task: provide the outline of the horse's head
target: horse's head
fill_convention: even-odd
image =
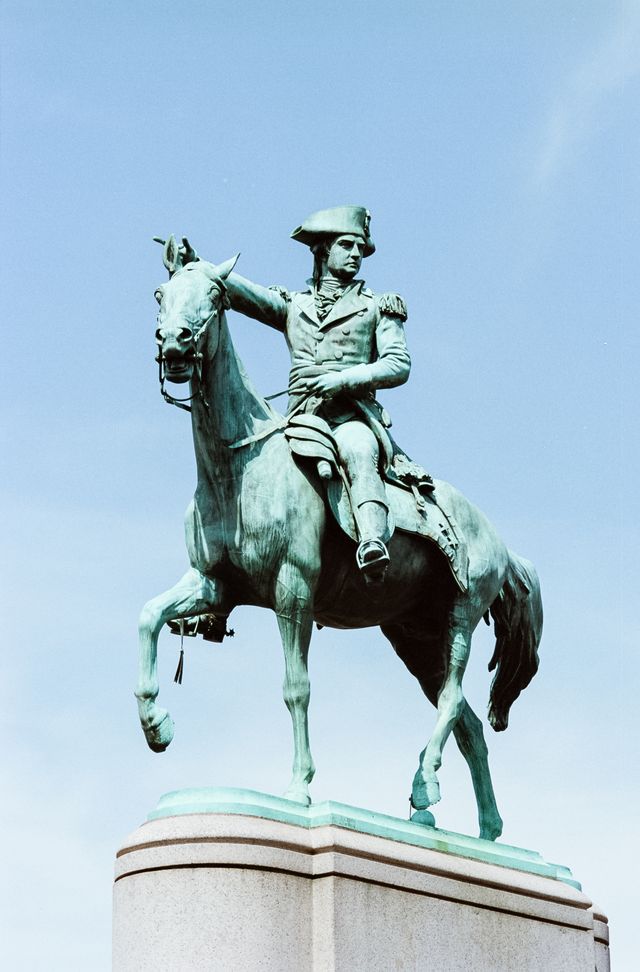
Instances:
[[[170,280],[156,289],[155,296],[160,306],[157,320],[156,341],[162,382],[166,380],[176,383],[185,383],[193,378],[197,364],[203,353],[204,341],[208,338],[209,353],[215,353],[225,301],[225,280],[235,264],[237,256],[218,266],[199,259],[184,237],[182,246],[178,246],[172,235],[164,245],[164,262],[170,274]]]

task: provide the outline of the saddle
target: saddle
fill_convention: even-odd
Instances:
[[[437,484],[425,470],[411,459],[389,436],[391,444],[391,460],[381,471],[389,501],[388,522],[388,536],[392,535],[395,529],[421,537],[436,544],[446,560],[456,583],[464,594],[468,589],[468,560],[467,545],[450,509],[446,505]],[[348,484],[340,463],[336,443],[328,423],[317,414],[305,413],[290,416],[283,430],[294,458],[301,463],[314,462],[318,473],[325,486],[328,504],[335,519],[342,530],[355,541],[359,540]]]

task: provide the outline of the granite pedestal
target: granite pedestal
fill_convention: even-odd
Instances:
[[[392,970],[503,972],[609,972],[607,920],[584,894],[567,869],[545,862],[539,854],[329,802],[306,808],[286,800],[244,790],[208,789],[180,791],[163,797],[150,819],[128,838],[117,855],[114,894],[114,971],[118,972],[226,970],[292,972],[385,972]]]

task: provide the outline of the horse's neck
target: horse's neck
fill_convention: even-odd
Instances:
[[[256,436],[276,423],[280,417],[255,391],[233,346],[224,316],[220,325],[219,343],[212,360],[206,355],[202,378],[202,396],[196,395],[193,402],[192,419],[194,442],[199,470],[205,472],[207,479],[232,476],[241,471],[252,451],[250,447],[235,449],[230,446]]]

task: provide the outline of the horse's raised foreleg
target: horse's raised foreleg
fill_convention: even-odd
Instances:
[[[308,726],[308,708],[310,696],[310,685],[307,666],[308,652],[312,630],[312,594],[310,585],[301,571],[293,565],[285,564],[280,569],[276,583],[276,613],[284,651],[285,673],[283,688],[284,701],[291,715],[293,725],[294,753],[292,779],[284,797],[307,805],[311,802],[308,786],[313,778],[315,771],[310,749]]]
[[[166,749],[173,737],[173,722],[168,712],[156,704],[159,687],[157,671],[157,642],[160,631],[167,621],[203,613],[214,613],[223,609],[219,584],[206,578],[192,567],[175,586],[147,602],[142,610],[139,621],[139,675],[135,694],[138,700],[138,707],[141,724],[149,747],[156,753]]]
[[[450,614],[446,653],[447,664],[445,677],[438,695],[436,725],[427,745],[420,756],[419,766],[414,778],[412,790],[412,803],[416,809],[424,809],[440,801],[440,790],[437,775],[442,763],[442,755],[445,743],[463,713],[466,703],[462,690],[462,681],[469,656],[472,629],[466,619],[464,608],[455,606]]]

